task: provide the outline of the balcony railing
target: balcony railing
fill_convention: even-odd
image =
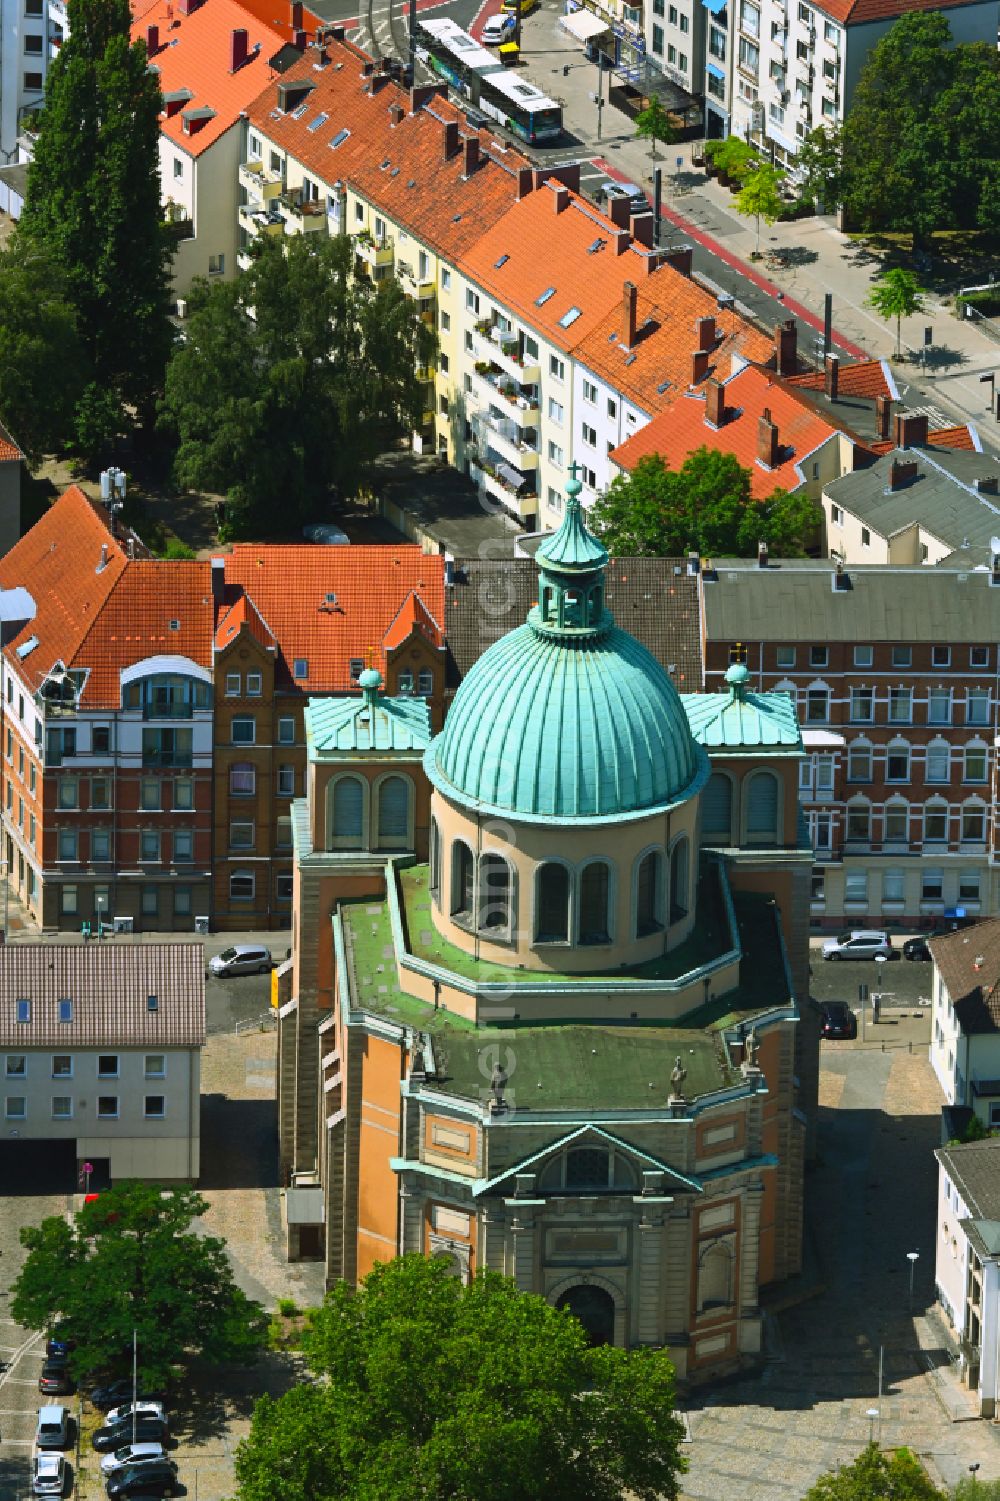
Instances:
[[[506,416],[520,426],[536,427],[539,420],[538,394],[534,387],[521,385],[506,374],[501,373],[485,362],[480,362],[476,367],[472,388],[483,406],[502,405]]]
[[[327,229],[327,212],[325,202],[315,199],[304,198],[298,193],[288,193],[280,196],[277,200],[277,210],[294,232],[309,232]]]
[[[142,720],[190,720],[193,716],[193,705],[189,703],[161,703],[153,702],[144,704],[142,708]]]
[[[281,173],[266,170],[260,161],[249,161],[240,165],[238,173],[239,184],[258,204],[272,201],[280,195],[282,187]]]
[[[488,457],[495,456],[506,461],[520,472],[536,470],[538,465],[538,449],[531,443],[524,441],[523,431],[513,420],[500,417],[491,412],[474,420],[474,428],[481,451],[488,451]]]
[[[428,273],[422,274],[409,263],[401,261],[397,263],[396,274],[406,292],[411,296],[419,300],[425,300],[433,297],[436,291],[435,282]]]
[[[477,360],[485,365],[494,365],[516,383],[523,386],[534,386],[540,381],[540,369],[537,358],[531,359],[524,354],[522,344],[518,335],[501,330],[488,322],[478,324],[473,333],[473,351]]]
[[[487,459],[480,463],[470,465],[470,474],[474,483],[481,486],[503,504],[515,516],[522,519],[537,512],[537,494],[528,485],[524,477],[503,463],[493,464]]]
[[[165,769],[190,769],[193,765],[193,754],[191,750],[151,751],[144,748],[142,754],[142,767]]]
[[[284,220],[273,205],[264,208],[246,204],[238,208],[238,219],[240,226],[251,239],[261,235],[282,235],[284,231]]]
[[[394,243],[390,237],[374,238],[367,230],[354,238],[354,247],[356,255],[373,270],[391,266],[394,258]]]

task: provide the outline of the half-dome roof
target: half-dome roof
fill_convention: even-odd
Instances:
[[[561,529],[539,549],[541,604],[530,611],[528,622],[494,643],[466,675],[448,713],[445,726],[424,755],[428,776],[439,792],[468,807],[532,821],[567,822],[633,818],[670,805],[696,792],[707,774],[705,755],[693,738],[678,693],[663,668],[635,638],[617,627],[603,605],[604,548],[587,530],[572,480]]]

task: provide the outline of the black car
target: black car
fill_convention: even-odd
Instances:
[[[821,1006],[821,1036],[830,1039],[853,1039],[857,1037],[857,1018],[847,1003],[840,1001],[828,1001]]]
[[[89,1394],[89,1399],[92,1405],[103,1411],[131,1402],[133,1394],[133,1386],[131,1378],[122,1378],[94,1387]],[[141,1386],[137,1393],[137,1400],[161,1400],[164,1394],[158,1391],[150,1391]]]
[[[67,1367],[67,1355],[48,1357],[43,1364],[38,1383],[38,1391],[44,1395],[69,1395],[75,1391],[75,1384]]]
[[[169,1459],[146,1462],[140,1465],[124,1465],[110,1474],[107,1479],[107,1493],[109,1497],[120,1497],[135,1501],[145,1498],[173,1497],[179,1493],[176,1464]]]
[[[918,936],[909,939],[904,942],[902,949],[904,959],[911,961],[930,961],[931,955],[927,938],[923,936]]]
[[[94,1432],[92,1440],[94,1449],[99,1452],[110,1452],[132,1442],[153,1442],[165,1444],[170,1436],[166,1423],[156,1418],[145,1418],[137,1421],[133,1439],[133,1426],[130,1420],[110,1426],[103,1426]]]

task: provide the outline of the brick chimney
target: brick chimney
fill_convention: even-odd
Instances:
[[[463,141],[464,157],[464,175],[467,179],[474,173],[479,163],[480,147],[479,136],[465,137]]]
[[[628,228],[630,219],[630,207],[627,199],[614,197],[608,201],[607,208],[607,216],[614,225],[619,228]]]
[[[876,426],[878,439],[885,441],[889,438],[892,412],[892,398],[885,394],[878,394],[875,399],[876,413]]]
[[[443,127],[443,160],[447,162],[459,151],[459,131],[457,121],[445,121]]]
[[[1000,491],[1000,481],[996,474],[977,478],[975,485],[978,493],[982,494],[997,495]]]
[[[303,26],[303,18],[304,8],[302,0],[291,0],[290,9],[290,25],[293,30],[300,30]]]
[[[617,258],[627,251],[631,244],[631,234],[627,229],[622,228],[616,230],[610,241],[613,255]]]
[[[155,24],[147,25],[146,32],[146,46],[147,58],[151,58],[159,51],[159,26]]]
[[[637,287],[630,281],[625,281],[623,290],[621,339],[626,348],[631,349],[636,341],[637,315]]]
[[[528,196],[533,191],[533,170],[529,167],[518,169],[517,176],[517,200],[520,201]]]
[[[724,424],[726,410],[724,385],[716,379],[710,379],[706,382],[705,401],[705,421],[715,428],[719,428]]]
[[[702,382],[707,376],[710,362],[710,351],[699,349],[692,352],[692,363],[691,384],[696,385]]]
[[[796,373],[797,365],[797,330],[795,320],[789,319],[775,327],[775,346],[776,371],[779,376],[789,376]]]
[[[711,351],[715,349],[716,335],[716,321],[713,315],[697,318],[695,329],[700,350]]]
[[[249,42],[248,31],[244,28],[235,28],[231,30],[230,47],[230,73],[234,73],[246,62],[249,51]]]
[[[839,391],[839,357],[833,353],[826,355],[825,366],[825,381],[824,386],[826,396],[832,400],[837,400]]]
[[[396,102],[390,105],[388,112],[391,124],[394,127],[399,125],[404,117],[405,111],[400,103]]]
[[[895,446],[902,449],[926,446],[928,433],[928,418],[926,414],[906,412],[896,414],[895,425]]]
[[[757,457],[759,462],[769,469],[773,469],[778,466],[779,454],[778,431],[777,425],[772,421],[770,409],[765,407],[758,422]]]
[[[293,34],[292,44],[299,52],[304,52],[307,45],[307,32],[303,29],[296,29]]]
[[[907,483],[916,477],[919,471],[919,465],[915,460],[907,461],[900,460],[894,456],[890,462],[888,480],[888,491],[896,491],[902,489]]]
[[[569,205],[570,196],[569,191],[563,184],[556,184],[553,189],[553,194],[554,210],[557,215],[562,213]]]

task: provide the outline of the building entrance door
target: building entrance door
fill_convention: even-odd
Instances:
[[[557,1309],[568,1308],[584,1327],[591,1345],[595,1346],[614,1343],[614,1300],[605,1289],[590,1284],[580,1284],[569,1289],[561,1295],[556,1304]]]

